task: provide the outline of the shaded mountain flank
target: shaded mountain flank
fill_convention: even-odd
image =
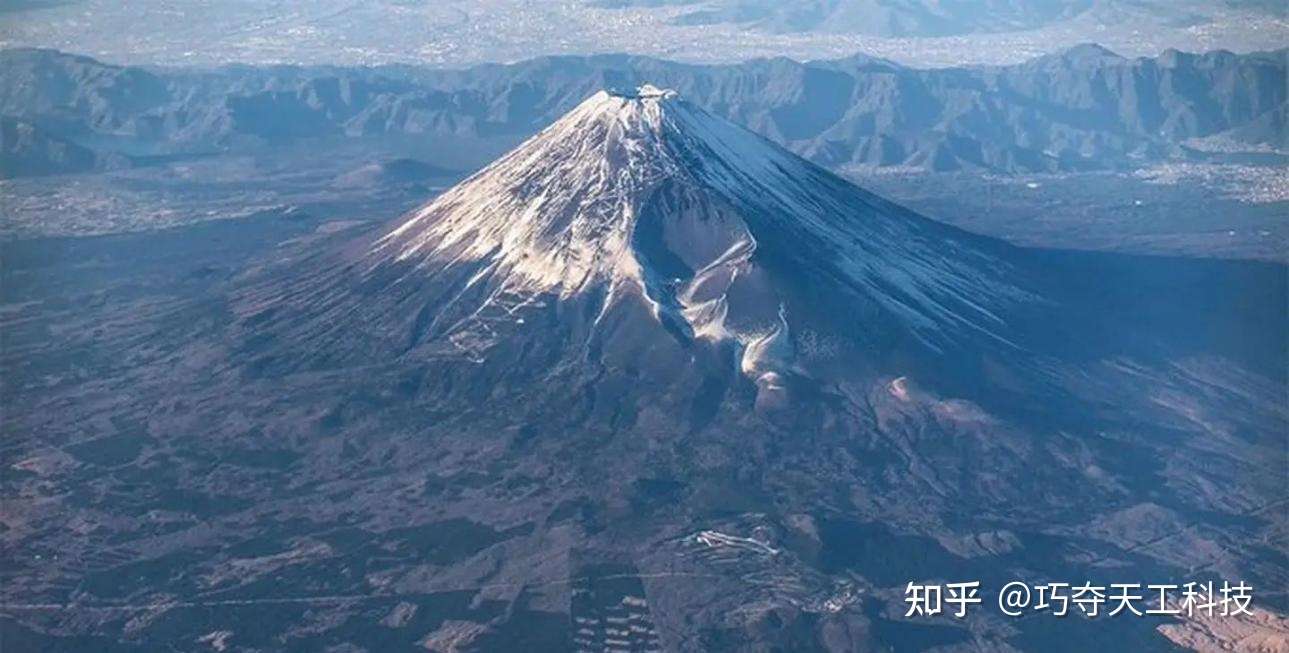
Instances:
[[[115,168],[129,166],[129,158],[119,155],[104,155],[70,141],[50,135],[40,128],[30,123],[0,116],[0,179],[18,177],[87,172],[111,167]]]

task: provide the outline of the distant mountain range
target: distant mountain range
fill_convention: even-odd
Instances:
[[[836,168],[858,165],[914,167],[939,171],[970,169],[1020,173],[1128,168],[1165,160],[1218,156],[1187,145],[1219,134],[1226,151],[1285,151],[1282,126],[1286,102],[1286,51],[1237,55],[1223,50],[1200,55],[1169,51],[1156,58],[1126,59],[1098,46],[1086,45],[1012,66],[920,70],[865,56],[805,63],[780,58],[755,60],[735,65],[691,65],[624,55],[545,57],[511,65],[484,65],[456,71],[400,66],[369,68],[233,66],[207,70],[121,67],[55,51],[23,49],[0,52],[0,115],[28,123],[48,135],[92,150],[147,154],[227,150],[328,138],[393,138],[407,143],[447,136],[464,145],[484,139],[512,144],[542,128],[600,88],[656,84],[679,90],[699,106],[751,129],[820,164]],[[17,160],[6,150],[6,168]]]

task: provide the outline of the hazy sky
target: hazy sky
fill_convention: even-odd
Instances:
[[[412,62],[449,65],[512,61],[544,54],[607,52],[630,52],[691,61],[730,61],[778,54],[800,59],[839,57],[860,51],[920,66],[1012,62],[1084,42],[1098,42],[1126,55],[1153,55],[1168,47],[1190,50],[1225,48],[1240,51],[1281,47],[1289,42],[1289,23],[1276,2],[1199,0],[957,0],[903,4],[910,9],[891,10],[882,0],[793,4],[767,0],[222,0],[12,0],[0,8],[0,45],[53,47],[118,62],[166,64],[208,64],[229,62],[356,63]],[[928,39],[894,35],[911,33],[942,34]],[[977,10],[973,4],[1003,7],[994,11]]]

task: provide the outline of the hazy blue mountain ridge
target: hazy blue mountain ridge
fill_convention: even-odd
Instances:
[[[50,135],[43,130],[29,123],[6,117],[0,117],[0,179],[16,177],[86,172],[107,167],[119,167],[129,165],[128,158],[117,155],[103,155],[69,141]]]
[[[1285,104],[1286,51],[1240,55],[1220,51],[1200,55],[1169,51],[1156,58],[1127,59],[1090,44],[1014,66],[919,70],[864,56],[805,63],[780,58],[755,60],[735,65],[691,65],[625,55],[546,57],[509,65],[485,65],[456,71],[402,66],[368,68],[235,66],[209,70],[118,67],[50,50],[10,50],[0,54],[0,114],[30,122],[53,135],[88,146],[142,153],[201,151],[324,137],[434,137],[519,139],[533,133],[599,89],[651,83],[675,89],[710,111],[749,127],[823,165],[911,166],[934,170],[977,168],[1009,173],[1122,168],[1173,158],[1205,156],[1186,147],[1186,141],[1273,121]]]

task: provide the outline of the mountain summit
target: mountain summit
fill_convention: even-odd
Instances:
[[[975,304],[1009,292],[954,255],[979,253],[962,251],[961,234],[931,223],[856,188],[761,137],[686,102],[674,92],[644,86],[631,93],[601,91],[530,140],[414,214],[381,240],[379,250],[400,260],[486,260],[492,273],[505,274],[512,288],[568,295],[586,291],[591,284],[635,284],[660,305],[675,302],[692,309],[692,296],[716,274],[765,257],[757,253],[764,246],[807,268],[825,267],[851,290],[863,292],[887,308],[905,312],[927,328],[942,320],[977,320],[985,315]],[[661,287],[668,279],[687,282],[672,292]]]

